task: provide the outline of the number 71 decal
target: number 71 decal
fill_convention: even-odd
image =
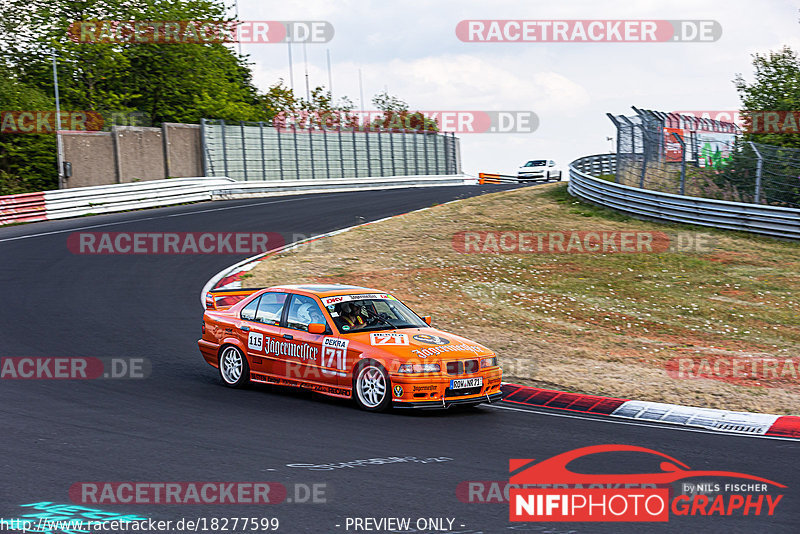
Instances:
[[[321,363],[323,367],[321,371],[323,375],[330,376],[345,376],[347,348],[349,344],[349,340],[345,340],[329,337],[323,339]]]
[[[409,343],[407,334],[401,333],[382,333],[370,333],[370,343],[375,346],[384,345],[408,345]]]

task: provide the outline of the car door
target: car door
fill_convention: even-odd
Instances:
[[[333,386],[337,386],[339,370],[337,366],[338,361],[325,356],[323,344],[327,338],[331,338],[331,327],[317,300],[313,297],[305,295],[293,294],[288,306],[283,329],[284,335],[293,346],[284,357],[285,364],[284,371],[287,378],[300,380]],[[320,323],[326,325],[326,333],[320,334],[313,334],[307,331],[310,323]]]
[[[280,323],[289,294],[280,292],[266,292],[243,308],[241,314],[242,323],[239,328],[244,334],[252,371],[268,374],[275,374],[276,351],[282,338],[282,331]]]

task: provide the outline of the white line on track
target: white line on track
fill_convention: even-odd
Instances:
[[[185,216],[227,210],[237,209],[256,206],[298,201],[304,198],[293,198],[291,199],[284,199],[233,206],[229,206],[165,215],[139,218],[123,221],[78,227],[67,229],[23,235],[15,237],[0,239],[0,243],[4,242],[64,233],[96,228],[133,223],[144,221],[154,220]],[[47,222],[54,222],[60,220],[71,220],[69,219],[57,219]],[[100,216],[105,214],[96,214]]]
[[[749,434],[717,431],[673,425],[666,423],[661,425],[629,420],[621,420],[613,416],[590,417],[577,414],[570,414],[540,411],[533,409],[519,408],[508,406],[493,405],[488,405],[490,408],[513,411],[530,413],[541,415],[595,421],[605,423],[609,423],[671,430],[675,430],[726,436],[767,439],[797,442],[797,438]]]

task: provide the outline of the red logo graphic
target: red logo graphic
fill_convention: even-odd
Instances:
[[[675,515],[733,515],[738,512],[744,515],[772,515],[783,495],[762,494],[757,496],[738,493],[729,494],[721,493],[712,498],[707,495],[679,495],[670,502],[669,489],[663,486],[684,479],[699,477],[723,477],[749,480],[764,484],[726,484],[726,489],[741,492],[768,485],[785,488],[782,484],[760,477],[731,471],[693,470],[687,465],[663,453],[642,447],[625,445],[598,445],[572,450],[531,465],[533,459],[511,459],[509,465],[511,475],[509,483],[516,486],[510,490],[510,521],[609,521],[618,522],[637,521],[660,522],[668,521],[670,508]],[[571,462],[590,455],[611,452],[639,452],[661,457],[660,472],[634,474],[588,474],[576,472],[567,467]],[[610,488],[586,487],[607,484],[641,485],[654,484],[662,486],[657,488]],[[529,487],[548,483],[554,487],[545,488]]]

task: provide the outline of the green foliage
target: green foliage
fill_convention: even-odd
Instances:
[[[754,81],[748,85],[741,75],[737,75],[735,83],[741,99],[746,126],[749,122],[747,110],[758,111],[778,111],[797,112],[800,108],[800,56],[787,45],[776,51],[753,55]],[[768,204],[795,207],[800,205],[800,183],[798,183],[800,154],[800,135],[789,133],[745,133],[744,140],[771,146],[761,146],[759,150],[763,158],[762,191],[760,201]],[[752,199],[755,186],[755,177],[758,158],[748,144],[743,144],[733,152],[731,162],[715,180],[719,183],[723,181],[732,185],[746,197]]]
[[[202,118],[236,121],[270,121],[282,112],[309,111],[351,111],[353,106],[347,98],[334,105],[330,92],[321,87],[314,89],[309,102],[298,97],[280,81],[260,95],[253,83],[250,61],[228,45],[216,43],[82,43],[70,37],[70,26],[77,21],[130,21],[229,20],[223,0],[14,0],[1,0],[0,9],[0,110],[54,111],[51,51],[56,52],[62,110],[144,115],[154,127],[166,122],[197,123]],[[24,135],[2,135],[0,139],[0,193],[48,189],[56,186],[55,141],[52,136]],[[388,110],[408,113],[406,103],[385,93],[375,98]],[[415,122],[429,130],[427,119],[421,118]]]
[[[800,59],[795,51],[786,46],[777,51],[753,55],[754,81],[750,85],[745,81],[741,74],[737,75],[734,82],[739,93],[744,111],[745,120],[747,123],[747,110],[760,111],[800,111]],[[796,148],[800,148],[800,136],[792,134],[765,133],[767,134],[746,134],[745,138],[750,141]]]
[[[386,129],[397,130],[438,132],[439,128],[437,122],[418,111],[410,114],[408,104],[399,98],[390,95],[386,92],[377,94],[373,97],[372,102],[378,110],[383,112],[383,118],[373,120],[372,126]]]
[[[54,135],[34,134],[0,134],[0,195],[13,194],[51,189],[57,186],[57,181],[55,139]],[[0,65],[0,110],[28,110],[51,109],[53,105],[53,100],[39,90],[23,83],[13,77]]]
[[[407,103],[396,97],[390,95],[386,92],[377,94],[373,97],[372,102],[378,110],[386,112],[407,112],[409,108]]]

